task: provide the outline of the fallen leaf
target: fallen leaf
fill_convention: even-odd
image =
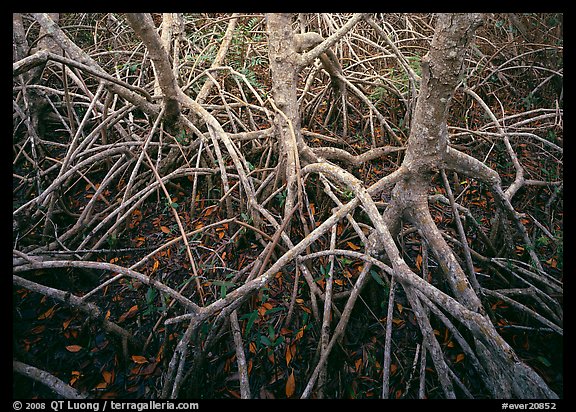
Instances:
[[[146,357],[138,355],[135,355],[131,356],[131,358],[135,363],[139,364],[143,364],[148,362],[148,360]]]
[[[204,213],[204,216],[207,217],[211,215],[218,207],[218,205],[214,205],[207,208],[206,209]]]
[[[285,354],[286,362],[287,367],[291,361],[294,357],[296,352],[296,347],[295,343],[290,344],[292,345],[287,346],[286,351],[286,356]]]
[[[104,381],[106,384],[110,384],[113,383],[114,377],[114,376],[113,372],[107,371],[103,371],[102,374]]]
[[[72,376],[69,382],[70,385],[72,385],[82,376],[80,371],[72,371],[71,374]]]
[[[316,212],[314,203],[309,203],[310,209],[311,214],[314,215],[316,214]]]
[[[304,330],[306,329],[307,325],[304,325],[303,327],[299,329],[295,336],[294,341],[298,340],[303,337]]]
[[[151,272],[153,273],[154,272],[159,268],[159,263],[160,265],[159,261],[155,259],[154,262]]]
[[[419,253],[416,258],[415,263],[417,270],[420,271],[421,269],[423,259],[421,255]]]
[[[138,310],[138,305],[133,305],[128,311],[121,315],[118,321],[119,323],[122,322],[128,318],[134,316]]]
[[[287,397],[290,397],[294,394],[295,390],[295,379],[293,369],[292,369],[291,373],[288,378],[286,383],[285,392]]]
[[[463,359],[464,361],[465,355],[461,353],[457,355],[456,358],[455,362],[457,363],[462,361]]]
[[[356,251],[362,248],[360,247],[349,241],[348,240],[347,244],[352,250]]]
[[[363,362],[362,358],[358,358],[355,362],[355,368],[356,372],[360,372],[362,366],[362,362]]]
[[[38,315],[38,320],[42,320],[51,318],[53,316],[55,309],[56,306],[53,306],[45,312],[39,316]]]
[[[162,232],[167,234],[171,232],[169,228],[165,226],[161,226],[160,229]]]
[[[74,352],[72,353],[78,352],[83,348],[79,345],[68,345],[67,347],[66,345],[66,350],[70,351],[68,352]]]

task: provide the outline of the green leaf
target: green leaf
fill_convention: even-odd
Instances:
[[[548,367],[552,366],[550,361],[546,358],[542,356],[538,356],[537,359],[543,364],[547,367]]]
[[[258,317],[258,312],[259,311],[255,310],[250,313],[241,316],[240,319],[247,319],[246,329],[245,331],[246,335],[248,335],[254,322]]]
[[[271,341],[273,341],[277,338],[276,337],[274,329],[271,325],[268,325],[268,330]]]
[[[150,287],[147,292],[146,295],[146,301],[148,304],[152,304],[154,301],[157,295],[156,289]]]
[[[261,335],[260,338],[260,342],[266,346],[273,346],[273,345],[269,338],[264,335]]]
[[[235,283],[226,281],[214,280],[216,281],[212,281],[212,285],[220,286],[220,298],[223,299],[227,296],[227,288],[235,286]]]
[[[270,309],[265,312],[265,315],[269,315],[277,312],[285,310],[285,308],[283,307],[275,307]]]

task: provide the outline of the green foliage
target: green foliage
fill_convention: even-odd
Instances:
[[[158,292],[155,288],[149,287],[145,295],[145,303],[146,305],[142,313],[143,316],[147,316],[156,313],[160,312],[161,313],[167,311],[167,303],[165,298],[163,294]],[[159,296],[161,300],[161,305],[156,307],[156,301]]]
[[[113,234],[113,235],[108,236],[107,241],[108,245],[110,249],[114,249],[117,245],[118,244],[118,240],[117,236]]]
[[[245,22],[240,21],[237,25],[233,35],[227,57],[229,61],[229,65],[244,76],[249,83],[257,89],[263,89],[264,87],[259,81],[254,69],[267,64],[267,60],[264,56],[256,55],[247,55],[250,50],[250,45],[261,42],[265,40],[263,34],[255,29],[261,21],[261,18],[254,17]]]
[[[407,94],[410,90],[410,79],[408,73],[403,69],[399,69],[392,67],[384,70],[384,77],[390,82],[391,82],[402,95]],[[388,98],[391,91],[389,87],[382,84],[382,86],[377,86],[368,97],[374,102],[383,102]],[[418,76],[422,76],[421,67],[421,58],[418,54],[406,57],[407,62],[409,66]]]
[[[287,190],[283,190],[283,191],[277,194],[276,197],[279,202],[280,207],[283,207],[286,199],[287,197]]]
[[[261,343],[266,346],[271,348],[275,348],[276,347],[284,342],[284,336],[280,335],[277,335],[272,325],[268,324],[268,335],[261,334],[260,337],[260,343]]]

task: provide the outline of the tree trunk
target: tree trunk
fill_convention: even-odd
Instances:
[[[495,397],[513,397],[526,398],[556,397],[540,377],[520,360],[509,345],[500,337],[490,320],[485,314],[482,303],[452,250],[435,224],[429,211],[428,196],[433,174],[444,168],[464,168],[463,161],[457,160],[448,142],[447,122],[451,99],[461,77],[465,56],[476,29],[481,23],[481,14],[439,14],[430,50],[422,59],[422,83],[414,113],[405,157],[401,165],[408,171],[405,177],[394,187],[391,204],[384,214],[387,227],[396,228],[402,215],[416,226],[443,269],[445,278],[457,300],[471,313],[477,313],[471,326],[477,347],[477,356],[482,360],[488,376],[487,386]],[[500,183],[496,173],[487,171],[484,165],[483,173],[491,184],[498,189]],[[404,270],[400,278],[404,287],[410,289],[415,286],[406,280],[413,275],[409,270]],[[408,289],[407,294],[417,307],[417,300]],[[435,353],[435,347],[429,346],[430,353]]]
[[[270,68],[272,76],[272,94],[277,112],[274,122],[277,133],[279,154],[279,169],[283,183],[286,185],[286,192],[284,210],[289,212],[294,207],[297,192],[299,163],[298,148],[298,143],[301,139],[300,118],[297,101],[297,84],[299,69],[298,63],[297,44],[292,27],[292,13],[273,13],[266,16],[267,24]]]

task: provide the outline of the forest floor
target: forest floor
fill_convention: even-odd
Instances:
[[[168,309],[167,303],[156,290],[131,279],[123,279],[105,288],[92,301],[106,313],[107,318],[125,328],[136,331],[138,340],[146,342],[144,351],[136,352],[129,348],[126,358],[120,341],[112,338],[78,312],[41,295],[20,287],[13,287],[13,352],[35,364],[39,364],[77,389],[99,398],[154,398],[160,387],[159,380],[167,363],[166,354],[184,331],[184,326],[166,327],[162,322]],[[246,342],[248,368],[252,390],[263,398],[284,398],[307,380],[319,337],[320,324],[312,318],[308,296],[298,296],[295,316],[286,324],[287,310],[295,279],[293,267],[278,273],[273,281],[248,303],[247,315],[240,318]],[[386,285],[375,282],[370,283],[354,311],[344,339],[331,356],[330,368],[333,373],[327,391],[343,398],[380,398],[387,295]],[[199,258],[198,267],[205,279],[222,278],[222,272],[241,270],[258,256],[258,246],[248,230],[244,236],[230,240],[228,228],[215,201],[204,199],[196,201],[196,217],[192,220],[184,209],[180,214],[187,231],[214,226],[197,234],[190,242]],[[554,333],[538,333],[513,327],[524,322],[504,301],[494,299],[491,309],[500,322],[502,336],[532,368],[537,370],[557,393],[563,392],[563,340]],[[129,267],[158,246],[178,236],[178,230],[165,205],[158,201],[150,201],[133,211],[131,222],[121,238],[109,243],[109,252],[98,254],[96,259]],[[240,394],[234,348],[225,337],[211,352],[205,366],[201,383],[190,382],[189,396],[211,398],[238,398]],[[165,280],[180,288],[190,281],[190,264],[181,245],[177,243],[150,257],[142,273]],[[398,350],[391,366],[391,398],[402,398],[415,386],[414,351]],[[410,308],[402,306],[406,299],[401,293],[395,298],[393,340],[399,346],[412,347],[420,332]],[[64,278],[70,292],[80,296],[95,286],[68,268],[34,272],[32,279],[41,279],[43,284],[60,284]],[[482,221],[492,219],[493,212],[490,193],[480,186],[472,187],[462,199]],[[13,391],[15,398],[53,397],[48,389],[22,376],[14,375]],[[541,256],[547,256],[546,269],[561,276],[563,261],[562,250],[544,237],[537,242]],[[441,324],[433,331],[462,373],[468,368],[465,356],[456,349],[450,332]],[[529,215],[545,209],[546,194],[537,189],[519,194],[518,200]],[[403,253],[414,268],[420,269],[423,251],[419,240],[408,235],[404,238]],[[346,279],[354,279],[363,267],[361,262],[341,259],[344,276],[335,281],[335,293],[345,290]],[[172,200],[185,207],[190,204],[190,181],[182,179],[171,188],[176,195]],[[450,207],[433,209],[436,224],[450,233],[455,231]],[[380,177],[386,172],[381,165],[375,164],[356,171],[367,183]],[[74,210],[92,196],[93,189],[81,186],[70,198]],[[217,298],[230,286],[226,282],[206,280],[202,286]],[[537,154],[526,148],[521,154],[524,167],[541,168]],[[442,396],[440,389],[434,387],[434,379],[429,380],[427,389],[428,397]],[[354,250],[358,248],[352,238],[340,247]],[[320,222],[327,211],[314,210]],[[441,194],[444,190],[439,181],[434,191]],[[558,221],[562,221],[563,210],[555,210]],[[207,334],[210,324],[205,324],[201,334]],[[561,235],[563,228],[558,226],[554,232]],[[525,251],[518,249],[517,254],[520,259]],[[325,279],[319,278],[317,282],[321,288]],[[340,223],[338,231],[348,230]],[[111,200],[115,193],[105,193]],[[527,228],[534,227],[527,218]]]

